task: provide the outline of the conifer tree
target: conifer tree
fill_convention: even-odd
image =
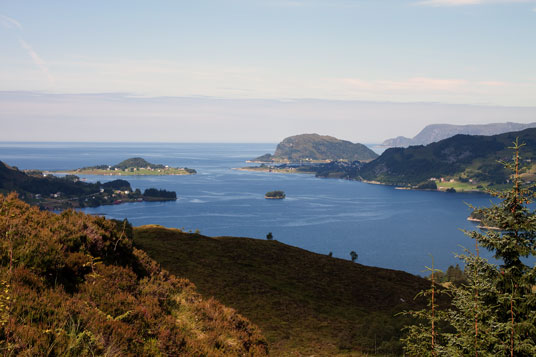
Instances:
[[[526,186],[521,179],[521,161],[520,150],[523,145],[516,140],[511,148],[514,152],[512,162],[503,162],[504,166],[512,171],[512,188],[504,192],[490,192],[495,196],[501,198],[501,202],[481,211],[485,220],[496,229],[489,229],[483,232],[476,231],[466,232],[477,244],[492,252],[495,259],[499,260],[499,266],[493,265],[477,256],[465,257],[466,268],[470,273],[472,282],[464,289],[479,293],[474,300],[481,303],[473,307],[474,314],[481,317],[481,328],[479,333],[475,332],[475,354],[480,350],[485,354],[496,356],[536,356],[536,299],[533,290],[536,283],[536,266],[529,266],[523,260],[529,257],[536,257],[536,214],[526,206],[535,199],[534,186]],[[463,288],[454,295],[460,303],[466,303],[452,312],[453,318],[466,313],[471,304],[462,298]]]
[[[521,162],[520,149],[523,145],[516,140],[512,148],[514,153],[512,162],[502,162],[512,173],[512,188],[504,192],[489,192],[494,196],[501,198],[501,202],[490,207],[478,210],[484,223],[494,229],[466,232],[468,236],[475,240],[476,252],[472,253],[466,250],[466,254],[458,256],[465,262],[465,283],[459,286],[452,285],[449,289],[452,296],[452,306],[448,312],[448,321],[455,332],[449,332],[436,340],[444,346],[434,346],[435,351],[440,351],[450,356],[536,356],[536,295],[534,290],[536,286],[536,266],[529,266],[526,262],[527,257],[536,257],[536,214],[526,206],[535,199],[534,186],[525,186],[521,179]],[[479,247],[483,247],[492,252],[499,265],[492,264],[479,256]],[[405,338],[406,352],[410,355],[419,355],[414,353],[418,339]],[[410,327],[409,332],[416,332],[415,327]]]
[[[405,328],[406,334],[402,340],[405,352],[409,356],[421,356],[426,357],[447,356],[445,346],[446,344],[442,330],[446,323],[448,316],[445,311],[438,309],[437,297],[442,291],[438,289],[437,276],[442,273],[439,269],[435,269],[432,256],[432,267],[426,267],[427,270],[431,272],[430,276],[431,284],[429,289],[420,292],[416,297],[425,297],[428,301],[428,308],[417,311],[406,311],[401,314],[413,317],[416,323]]]

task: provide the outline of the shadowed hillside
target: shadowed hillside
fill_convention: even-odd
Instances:
[[[234,308],[260,327],[270,343],[270,350],[275,355],[320,355],[327,356],[341,354],[377,353],[397,355],[401,353],[399,340],[401,327],[407,322],[406,318],[393,316],[399,311],[420,306],[414,299],[417,293],[428,286],[427,281],[404,272],[366,266],[348,261],[310,252],[275,241],[229,237],[212,238],[157,226],[134,227],[134,242],[167,269],[194,282],[203,295],[216,297],[221,302]]]
[[[510,174],[498,160],[509,160],[512,154],[509,148],[518,136],[520,142],[525,144],[522,158],[528,164],[522,176],[528,180],[534,180],[536,176],[536,128],[532,128],[517,132],[513,132],[492,136],[479,136],[459,135],[425,146],[412,146],[408,148],[392,148],[385,151],[379,158],[361,167],[358,173],[359,178],[397,185],[415,185],[433,178],[447,177],[464,182],[471,181],[484,187],[490,184],[503,184],[510,178]]]

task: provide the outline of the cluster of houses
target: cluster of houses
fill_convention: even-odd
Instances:
[[[436,178],[433,177],[428,180],[430,181],[448,182],[452,183],[456,182],[456,180],[451,178],[452,179],[447,179],[443,177],[439,178],[440,179]],[[468,179],[468,182],[473,183],[473,179]]]

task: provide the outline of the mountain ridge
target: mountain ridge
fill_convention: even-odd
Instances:
[[[411,146],[407,148],[389,148],[377,159],[364,165],[354,178],[387,184],[404,186],[417,185],[432,179],[439,180],[446,178],[475,184],[482,183],[482,189],[489,185],[498,185],[506,183],[510,176],[509,172],[504,168],[500,161],[506,161],[511,159],[512,152],[509,148],[518,138],[520,143],[526,144],[520,152],[525,166],[522,176],[528,180],[535,180],[534,174],[536,159],[536,128],[529,128],[521,131],[511,132],[490,136],[475,136],[459,134],[449,138],[423,146]]]
[[[476,124],[461,125],[447,124],[433,124],[425,126],[414,138],[409,138],[402,136],[385,140],[381,145],[388,147],[406,147],[418,145],[425,145],[445,139],[458,134],[473,135],[483,135],[487,136],[496,135],[504,133],[524,130],[524,129],[536,127],[536,122],[526,124],[522,123],[507,122],[505,123]]]

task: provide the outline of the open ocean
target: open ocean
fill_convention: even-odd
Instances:
[[[466,219],[470,212],[466,202],[478,206],[488,206],[491,198],[483,193],[453,194],[438,192],[396,190],[392,187],[335,179],[319,179],[311,175],[260,173],[232,170],[246,165],[246,160],[274,151],[276,144],[152,143],[0,143],[0,160],[22,169],[59,170],[101,164],[114,164],[131,157],[142,157],[150,162],[197,169],[198,174],[187,176],[153,176],[123,177],[135,188],[143,189],[153,187],[176,191],[179,198],[176,202],[142,202],[82,209],[87,213],[104,214],[108,217],[120,219],[126,218],[135,225],[155,224],[195,231],[199,229],[203,235],[216,236],[230,235],[264,239],[269,231],[279,241],[322,254],[332,252],[335,257],[350,259],[349,252],[353,250],[359,254],[358,263],[407,271],[424,276],[424,267],[431,265],[430,253],[434,258],[436,267],[442,269],[459,262],[453,252],[462,253],[461,245],[472,249],[475,243],[463,234],[460,229],[476,229],[475,225]],[[266,200],[263,195],[270,190],[284,190],[288,197],[284,200]],[[89,182],[99,181],[103,182],[118,178],[107,176],[81,176]]]

